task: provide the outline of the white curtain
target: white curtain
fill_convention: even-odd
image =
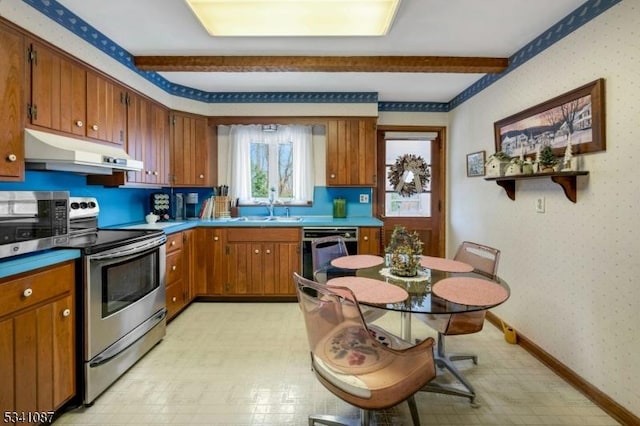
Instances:
[[[314,177],[314,169],[312,135],[312,127],[300,125],[278,125],[275,132],[266,132],[262,130],[262,125],[232,125],[230,129],[229,138],[230,143],[229,154],[228,180],[230,188],[230,197],[239,198],[243,203],[251,202],[251,181],[250,150],[251,142],[263,141],[270,143],[292,142],[293,167],[292,172],[294,203],[305,203],[313,199]]]

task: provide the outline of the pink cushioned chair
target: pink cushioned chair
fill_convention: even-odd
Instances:
[[[312,261],[314,276],[318,281],[326,281],[326,277],[318,277],[315,275],[324,273],[327,264],[333,259],[349,255],[344,239],[340,236],[329,236],[315,239],[311,243]]]
[[[347,288],[331,288],[306,279],[294,273],[297,296],[304,319],[309,343],[312,369],[322,385],[339,398],[361,409],[361,418],[358,424],[369,425],[370,410],[379,410],[392,407],[406,400],[409,404],[413,425],[419,425],[419,418],[413,395],[435,377],[433,350],[434,340],[429,338],[414,346],[380,328],[366,324],[361,314],[354,316],[353,311],[360,312],[354,294]],[[341,425],[354,423],[348,419],[327,415],[310,415],[308,424]]]
[[[473,387],[458,371],[453,365],[453,361],[470,359],[477,365],[478,357],[474,354],[446,354],[445,347],[445,336],[471,334],[482,330],[487,310],[447,315],[415,315],[420,319],[438,332],[437,341],[437,351],[436,362],[439,367],[447,369],[462,383],[468,388],[469,392],[461,392],[461,396],[468,396],[473,404],[475,400],[475,392]],[[474,272],[492,279],[496,277],[500,254],[498,249],[472,242],[464,241],[457,250],[454,260],[464,262],[474,267]]]

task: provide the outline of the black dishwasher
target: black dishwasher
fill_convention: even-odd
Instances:
[[[344,239],[349,255],[353,255],[358,254],[358,227],[306,227],[302,229],[303,265],[303,276],[308,279],[313,280],[313,268],[311,246],[311,242],[315,239],[330,236],[340,236]]]

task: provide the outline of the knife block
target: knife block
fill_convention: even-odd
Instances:
[[[214,196],[214,218],[226,218],[230,217],[230,200],[228,196]]]

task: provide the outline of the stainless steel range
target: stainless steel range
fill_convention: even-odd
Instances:
[[[80,385],[84,404],[89,406],[105,390],[164,337],[166,328],[165,287],[165,270],[166,236],[162,231],[150,230],[134,230],[100,229],[97,225],[99,206],[95,198],[70,197],[70,241],[68,247],[81,249],[81,284],[78,293],[82,302],[78,304],[82,311],[80,328],[82,340],[82,364]]]

